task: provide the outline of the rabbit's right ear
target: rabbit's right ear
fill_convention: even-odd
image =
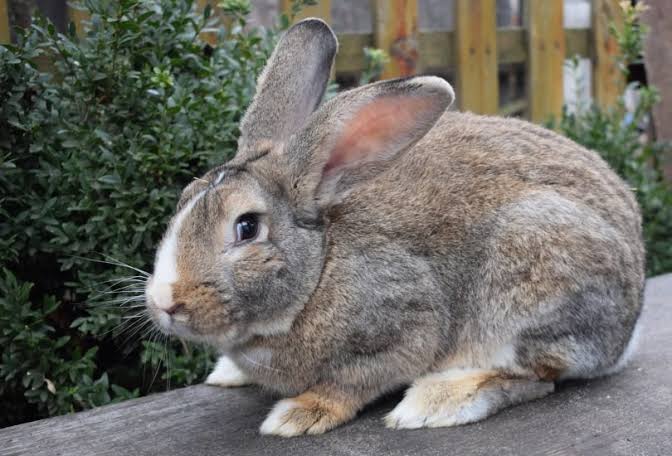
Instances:
[[[327,102],[311,116],[305,128],[291,138],[283,152],[287,194],[296,211],[297,219],[309,224],[319,219],[326,209],[338,203],[361,182],[368,181],[392,166],[396,158],[410,148],[430,130],[454,100],[453,88],[444,80],[436,77],[422,76],[412,78],[383,81],[344,92]]]
[[[244,154],[246,150],[265,148],[272,143],[283,143],[294,133],[303,127],[308,117],[320,103],[328,83],[331,69],[338,45],[336,37],[328,25],[320,19],[310,18],[297,23],[288,30],[279,41],[265,68],[258,79],[256,93],[240,124],[239,154]]]

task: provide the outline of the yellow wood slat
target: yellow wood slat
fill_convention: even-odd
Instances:
[[[456,64],[455,49],[455,34],[451,31],[428,31],[419,33],[419,61],[418,66],[425,71],[443,71]],[[339,52],[336,59],[337,73],[356,73],[362,71],[364,66],[364,57],[363,48],[374,46],[374,38],[372,34],[362,33],[346,33],[338,35],[339,41]],[[497,29],[497,60],[499,64],[526,63],[528,53],[525,30],[516,28]],[[566,59],[578,54],[586,58],[591,58],[590,29],[566,29],[565,33],[566,43]]]
[[[199,35],[200,39],[204,41],[212,46],[216,45],[218,41],[218,28],[214,27],[209,27],[202,30]],[[211,17],[214,16],[219,15],[219,10],[217,7],[217,1],[213,0],[197,0],[196,4],[199,11],[203,11],[208,4],[212,7]]]
[[[200,39],[213,46],[218,45],[220,30],[223,26],[225,35],[229,33],[234,25],[234,18],[231,16],[224,13],[218,5],[219,0],[197,0],[196,4],[199,12],[202,12],[208,4],[212,9],[209,19],[218,19],[215,23],[209,27],[204,28],[199,35]]]
[[[372,6],[375,19],[374,28],[374,40],[375,46],[386,51],[390,56],[390,61],[385,67],[381,78],[384,79],[414,75],[419,71],[418,66],[419,59],[418,44],[418,0],[372,0]]]
[[[602,107],[612,106],[617,100],[624,88],[624,82],[615,60],[619,52],[617,41],[609,32],[609,26],[613,23],[619,30],[623,23],[623,17],[617,0],[593,0],[593,6],[592,30],[594,50],[593,82],[595,102]]]
[[[565,56],[565,37],[563,25],[563,0],[529,0],[527,4],[528,16],[528,80],[529,118],[536,122],[542,122],[561,114],[563,102],[563,68]]]
[[[84,36],[85,30],[82,21],[86,21],[90,19],[90,15],[89,11],[78,6],[74,4],[68,3],[68,17],[70,21],[74,23],[78,36]]]
[[[461,109],[484,114],[493,114],[498,112],[499,99],[498,88],[498,78],[496,14],[495,0],[456,0],[456,37],[455,41],[457,62],[456,66],[457,84],[457,99]]]
[[[224,14],[219,6],[218,7],[219,0],[197,0],[196,4],[197,6],[197,10],[202,12],[208,4],[212,7],[210,18],[215,18],[219,19],[219,24],[226,26],[230,25],[230,21],[228,16]]]
[[[296,22],[309,17],[317,17],[330,24],[332,23],[331,8],[331,0],[319,0],[316,5],[304,7],[294,19],[294,22]],[[291,8],[292,0],[280,0],[280,10],[288,14]]]
[[[0,0],[0,44],[6,44],[10,43],[11,39],[8,11],[8,0]]]

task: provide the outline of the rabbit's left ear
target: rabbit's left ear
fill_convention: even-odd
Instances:
[[[292,134],[301,129],[321,101],[329,79],[331,69],[338,45],[336,37],[327,24],[320,19],[310,18],[297,23],[282,36],[257,82],[256,93],[240,124],[239,153],[244,154],[249,150],[264,148],[264,144],[285,142]]]
[[[323,105],[310,119],[305,129],[294,136],[285,149],[289,172],[289,195],[300,217],[307,220],[314,219],[327,207],[336,203],[358,183],[387,169],[392,160],[419,140],[427,133],[452,102],[454,98],[452,87],[444,80],[436,77],[417,77],[407,79],[391,80],[369,85],[341,94]]]

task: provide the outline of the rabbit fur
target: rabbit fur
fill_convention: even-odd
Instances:
[[[449,84],[436,77],[417,77],[379,82],[345,92],[320,105],[337,48],[336,36],[323,21],[307,18],[284,34],[258,81],[257,93],[242,121],[238,155],[187,186],[158,251],[154,273],[147,285],[147,305],[157,324],[168,333],[213,345],[223,354],[206,383],[223,386],[259,385],[289,398],[279,401],[261,426],[261,433],[285,436],[325,432],[351,419],[368,403],[387,392],[408,386],[404,399],[384,419],[388,427],[399,428],[448,426],[478,421],[506,406],[550,394],[558,380],[604,375],[621,367],[640,312],[644,279],[644,252],[639,208],[630,189],[597,154],[553,132],[524,121],[447,111],[455,96]],[[259,227],[255,238],[241,242],[235,235],[244,214],[252,214]]]

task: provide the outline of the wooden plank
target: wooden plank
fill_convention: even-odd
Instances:
[[[456,67],[458,100],[461,109],[482,114],[492,114],[497,113],[499,104],[497,48],[496,35],[496,14],[495,0],[456,0],[456,38],[455,42],[457,61]]]
[[[365,65],[363,48],[368,47],[374,47],[373,35],[364,33],[360,34],[348,33],[350,34],[338,35],[339,47],[335,62],[336,73],[358,73],[362,71]]]
[[[566,58],[570,58],[576,55],[583,57],[590,58],[592,54],[591,49],[591,29],[565,29]]]
[[[219,5],[220,1],[214,0],[197,0],[197,10],[202,13],[208,4],[211,8],[210,20],[216,19],[213,24],[205,28],[200,32],[199,37],[211,46],[216,46],[220,38],[220,33],[223,27],[224,37],[228,37],[231,32],[232,28],[236,25],[234,17],[224,13]]]
[[[419,60],[418,43],[418,0],[372,0],[372,4],[374,19],[374,38],[375,46],[386,51],[390,56],[390,61],[385,67],[381,76],[382,79],[410,76],[415,74],[419,71],[418,64]]]
[[[620,28],[624,24],[618,0],[593,0],[592,35],[594,57],[593,76],[594,97],[597,104],[603,107],[613,106],[624,89],[624,81],[615,60],[619,52],[618,42],[609,32],[610,23]]]
[[[87,412],[0,429],[0,456],[96,455],[100,456],[139,455],[256,455],[260,454],[301,456],[306,455],[441,455],[456,454],[509,456],[518,455],[563,455],[567,454],[616,455],[672,455],[672,381],[672,307],[669,303],[672,292],[672,273],[647,281],[642,323],[645,335],[629,366],[620,375],[559,385],[558,391],[545,398],[505,410],[477,424],[447,428],[404,431],[386,429],[381,418],[401,399],[401,394],[395,394],[367,408],[352,422],[323,435],[292,438],[265,437],[258,435],[258,427],[276,400],[256,387],[222,389],[201,385],[99,408]]]
[[[326,22],[330,24],[332,23],[331,7],[331,0],[319,0],[316,5],[308,6],[304,7],[295,18],[294,22],[310,17],[317,17],[322,19]],[[291,0],[280,0],[280,10],[288,14],[291,8]]]
[[[505,117],[513,116],[518,115],[525,112],[528,108],[528,104],[526,99],[518,99],[508,103],[504,105],[499,108],[498,115]]]
[[[11,42],[11,34],[9,21],[8,8],[8,0],[0,0],[0,44],[7,44]]]
[[[83,37],[85,33],[84,25],[81,21],[87,21],[90,19],[90,15],[89,11],[82,7],[78,6],[73,3],[68,3],[68,17],[69,21],[74,23],[78,37]]]
[[[454,41],[455,37],[454,33],[449,31],[433,31],[429,32],[420,32],[419,39],[420,67],[424,69],[429,68],[439,68],[443,69],[456,65],[456,57]],[[528,57],[526,31],[521,28],[502,28],[497,30],[496,35],[497,64],[524,63]],[[590,44],[590,35],[589,30],[577,29],[567,29],[565,33],[566,58],[576,55],[591,57]],[[349,35],[339,35],[339,40],[346,37]]]
[[[527,4],[528,44],[528,80],[529,118],[535,122],[543,122],[554,116],[560,116],[563,104],[563,66],[566,53],[565,48],[565,37],[563,25],[563,0],[529,0]]]
[[[217,1],[211,0],[197,0],[196,5],[197,3],[197,8],[202,11],[207,5],[210,5],[213,9],[217,7]]]
[[[455,34],[451,31],[428,31],[419,33],[419,62],[418,66],[424,70],[435,71],[448,69],[456,64],[455,47]],[[359,33],[338,34],[339,42],[339,52],[336,58],[337,73],[354,73],[359,72],[363,69],[364,61],[363,47],[375,45],[373,34]],[[497,30],[497,60],[499,64],[525,63],[528,53],[525,30],[521,28],[503,28]],[[591,54],[590,47],[590,30],[569,29],[565,31],[566,45],[566,58],[577,55],[589,58]]]
[[[200,39],[204,41],[212,46],[216,45],[218,40],[219,28],[216,26],[212,27],[207,27],[202,30],[199,35]],[[208,4],[212,9],[212,16],[221,17],[220,14],[221,13],[217,5],[218,2],[213,0],[197,0],[196,4],[198,11],[202,12]]]
[[[649,10],[645,11],[642,20],[651,29],[645,42],[644,57],[648,83],[660,90],[661,100],[653,108],[653,119],[655,127],[655,133],[658,140],[672,142],[672,48],[670,44],[672,40],[672,3],[668,0],[647,0]],[[666,177],[672,184],[672,150],[668,149],[660,159]]]

